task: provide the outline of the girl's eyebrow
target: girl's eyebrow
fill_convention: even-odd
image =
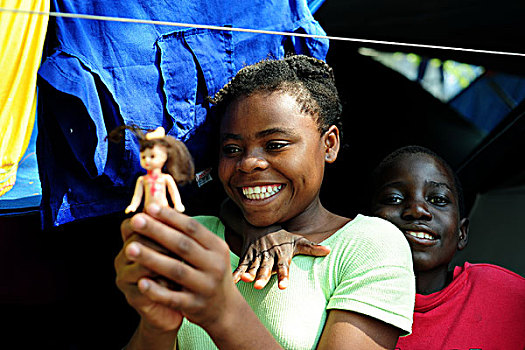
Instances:
[[[386,183],[382,185],[377,188],[377,191],[382,190],[385,188],[391,187],[402,186],[404,183],[401,181],[396,181],[392,182]]]
[[[257,138],[261,138],[269,135],[276,134],[282,134],[286,136],[292,136],[296,135],[296,133],[293,129],[289,128],[285,128],[275,127],[258,132],[256,135]]]
[[[448,189],[449,191],[453,192],[452,188],[446,183],[433,181],[426,181],[426,183],[433,186],[433,187],[444,188]]]
[[[293,129],[289,128],[284,128],[277,127],[273,128],[270,128],[256,133],[256,138],[262,138],[271,135],[275,134],[279,134],[290,137],[296,136],[297,134]],[[227,140],[231,139],[236,140],[241,140],[243,137],[239,134],[228,133],[224,133],[220,136],[222,140]]]
[[[241,135],[237,134],[228,133],[224,133],[222,134],[221,135],[221,140],[227,140],[231,139],[236,140],[240,140],[242,139]]]

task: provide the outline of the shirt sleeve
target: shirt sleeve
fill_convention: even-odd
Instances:
[[[358,226],[357,231],[350,235],[353,239],[346,244],[345,254],[340,254],[339,268],[335,271],[336,287],[326,309],[339,309],[351,311],[367,315],[392,325],[402,330],[403,336],[411,333],[415,296],[415,279],[413,271],[410,248],[403,234],[393,225],[381,219],[370,218]]]

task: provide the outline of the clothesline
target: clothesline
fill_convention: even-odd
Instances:
[[[60,12],[47,12],[15,9],[3,8],[0,7],[0,12],[8,12],[24,14],[41,15],[47,15],[53,17],[76,18],[80,19],[132,23],[194,28],[224,31],[230,31],[254,33],[299,37],[310,38],[335,40],[368,44],[374,44],[422,48],[457,51],[487,54],[525,57],[525,53],[499,51],[464,48],[448,46],[432,45],[402,42],[388,41],[332,36],[328,36],[289,32],[271,31],[255,29],[195,24],[166,21],[149,20],[108,16],[66,13]]]

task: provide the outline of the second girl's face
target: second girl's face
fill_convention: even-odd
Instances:
[[[301,213],[318,200],[319,191],[323,179],[326,148],[317,124],[310,115],[302,113],[295,99],[290,95],[279,92],[259,93],[238,99],[229,106],[221,123],[220,133],[221,137],[221,148],[219,166],[219,176],[228,195],[241,209],[246,219],[254,226],[266,226],[287,221]]]
[[[412,251],[415,271],[426,271],[438,268],[446,268],[457,250],[463,248],[466,243],[466,221],[459,218],[458,200],[453,177],[442,164],[428,154],[405,154],[400,156],[378,174],[375,194],[373,199],[372,210],[373,214],[394,223],[405,235],[410,245]]]

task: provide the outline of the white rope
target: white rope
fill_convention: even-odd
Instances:
[[[518,56],[525,57],[525,53],[485,50],[434,45],[376,40],[342,37],[317,35],[288,32],[272,31],[253,29],[206,25],[174,22],[115,17],[109,16],[104,16],[81,14],[77,14],[57,12],[47,12],[27,10],[0,8],[0,12],[8,12],[24,14],[45,15],[56,17],[74,18],[92,20],[107,21],[129,23],[145,24],[169,26],[180,27],[186,27],[225,31],[230,31],[254,33],[311,38],[335,40],[339,41],[356,42],[361,43],[411,47],[422,48],[457,51],[497,55]]]

